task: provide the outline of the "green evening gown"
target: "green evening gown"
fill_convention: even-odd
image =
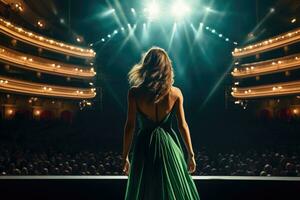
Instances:
[[[138,121],[140,127],[133,144],[132,155],[129,160],[131,164],[126,189],[125,200],[199,200],[200,198],[193,180],[188,171],[187,165],[181,145],[176,133],[172,128],[172,116],[174,112],[174,106],[169,114],[160,121],[157,121],[157,105],[156,107],[156,121],[151,120],[142,112],[138,108]]]

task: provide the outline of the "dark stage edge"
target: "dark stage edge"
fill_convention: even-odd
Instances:
[[[76,199],[89,200],[120,200],[124,199],[127,177],[125,176],[0,176],[0,199],[35,199],[39,200],[52,199],[59,200],[57,199],[70,200]],[[279,199],[283,200],[300,199],[300,177],[266,177],[244,176],[193,176],[199,192],[201,200],[270,200]]]

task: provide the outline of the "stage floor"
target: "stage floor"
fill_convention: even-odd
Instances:
[[[127,178],[126,176],[0,176],[0,199],[28,199],[33,200],[56,199],[71,200],[75,199],[88,200],[124,200]],[[271,200],[278,199],[283,200],[296,199],[300,199],[299,190],[300,192],[300,177],[267,177],[245,176],[192,176],[195,182],[199,192],[201,200]]]

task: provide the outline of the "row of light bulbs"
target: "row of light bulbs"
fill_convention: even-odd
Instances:
[[[51,87],[47,86],[42,86],[41,89],[41,91],[46,92],[55,92],[55,89]],[[84,90],[75,90],[74,93],[78,95],[81,95],[85,93],[89,93],[89,92],[86,92],[89,90],[82,91]],[[9,81],[4,79],[0,79],[0,85],[5,85],[3,84],[7,85],[9,82]],[[94,88],[90,88],[90,92],[91,93],[94,95],[96,95],[96,89]],[[30,86],[25,86],[24,84],[24,87],[28,87]],[[18,89],[20,89],[19,86]],[[19,82],[18,84],[20,84]],[[68,89],[69,91],[69,88]]]
[[[67,66],[65,66],[61,64],[54,63],[50,64],[51,63],[46,63],[48,61],[44,59],[39,61],[36,61],[32,58],[26,56],[22,56],[14,53],[10,51],[8,51],[2,48],[0,48],[0,52],[5,53],[7,53],[4,55],[6,55],[12,58],[12,59],[21,58],[23,61],[31,63],[40,64],[41,62],[46,65],[51,66],[55,69],[60,69],[62,66],[64,69],[65,70],[73,70],[77,73],[81,73],[86,72],[93,74],[93,76],[96,75],[96,72],[95,72],[93,67],[92,67],[89,69],[85,69],[85,70],[81,68],[76,67],[72,68]],[[44,68],[44,70],[47,70],[47,68]],[[45,63],[43,63],[44,61]]]
[[[300,33],[300,29],[297,29],[297,30],[280,35],[258,43],[256,44],[249,45],[243,48],[235,48],[233,52],[232,51],[233,56],[237,56],[239,52],[240,53],[247,53],[247,51],[254,50],[257,48],[262,47],[269,47],[267,46],[272,45],[275,43],[280,42],[285,40],[289,41],[291,38],[295,37],[295,41],[297,39]]]
[[[296,61],[300,60],[300,58],[297,56],[290,56],[282,60],[279,60],[267,62],[255,64],[255,68],[254,66],[241,68],[242,69],[234,68],[232,74],[238,74],[240,72],[245,72],[250,73],[257,68],[258,69],[262,69],[264,67],[269,67],[270,65],[275,66],[280,66],[286,64],[290,64],[294,62],[295,62],[295,64],[299,63]],[[271,69],[270,67],[270,71],[272,71],[275,69]],[[277,69],[276,67],[275,71]]]
[[[119,33],[119,31],[124,32],[126,30],[123,26],[119,29],[115,29],[112,33],[107,34],[106,37],[102,37],[101,40],[101,42],[105,42],[111,38],[115,35]],[[232,41],[227,37],[226,37],[222,34],[217,32],[215,29],[208,26],[207,27],[206,25],[205,30],[209,31],[213,34],[217,35],[220,38],[224,39],[224,41],[228,42]],[[132,25],[128,23],[127,26],[129,30],[133,28],[134,30],[137,26],[137,24],[136,23],[133,27]],[[201,29],[203,27],[204,29],[204,24],[202,21],[200,24]],[[146,23],[143,23],[143,27],[145,28],[147,26]],[[238,44],[235,40],[233,43],[234,45],[238,45]],[[191,27],[193,27],[193,24],[191,24]],[[93,44],[89,45],[92,46],[93,46]]]
[[[8,84],[8,82],[9,81],[5,80],[0,79],[0,84]]]
[[[46,38],[40,35],[24,30],[23,29],[23,28],[16,26],[5,20],[1,18],[0,19],[0,23],[11,30],[18,32],[23,34],[23,36],[36,39],[42,42],[44,42],[48,44],[62,48],[63,48],[74,51],[75,52],[87,53],[89,57],[95,57],[96,53],[93,49],[86,49],[71,45],[56,41],[52,39]],[[1,25],[0,27],[1,29]]]
[[[283,87],[281,86],[274,86],[269,90],[275,92],[276,92],[280,90],[282,90]],[[250,89],[246,89],[248,90],[244,90],[244,94],[247,94],[254,93],[256,92]],[[238,90],[235,86],[234,88],[233,86],[231,94],[233,95],[238,92],[236,91]]]

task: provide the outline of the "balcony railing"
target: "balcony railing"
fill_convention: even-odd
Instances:
[[[25,81],[15,80],[13,79],[0,76],[0,90],[7,92],[10,92],[31,95],[37,95],[55,97],[69,98],[76,99],[90,99],[95,97],[96,95],[95,88],[86,89],[80,88],[66,87],[53,85],[49,85],[40,83],[34,83]]]
[[[233,56],[237,58],[242,57],[250,56],[253,55],[279,48],[287,45],[295,43],[300,41],[300,28],[293,31],[279,35],[275,37],[259,42],[258,43],[249,45],[243,48],[236,48],[232,53]]]
[[[300,81],[292,81],[294,82],[289,82],[272,84],[259,86],[249,87],[242,87],[244,88],[238,87],[233,87],[232,90],[231,95],[236,98],[246,99],[249,98],[264,97],[288,95],[293,95],[300,94]]]
[[[234,68],[234,69],[231,73],[234,77],[239,78],[243,78],[255,76],[259,75],[270,74],[284,71],[293,69],[300,68],[300,54],[296,54],[289,56],[275,59],[259,62],[254,63],[244,64],[239,67]]]
[[[86,58],[90,59],[95,57],[96,53],[91,49],[82,48],[80,47],[68,44],[55,40],[42,36],[24,29],[20,27],[16,26],[9,22],[1,18],[0,19],[0,32],[1,32],[14,38],[23,42],[42,48],[59,53],[60,53],[76,57],[85,58]]]
[[[89,79],[94,77],[97,74],[94,70],[94,68],[80,67],[54,61],[46,59],[25,54],[5,48],[0,46],[0,61],[4,63],[13,65],[22,68],[50,74],[71,77]]]

